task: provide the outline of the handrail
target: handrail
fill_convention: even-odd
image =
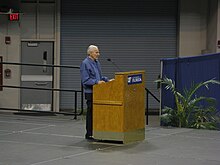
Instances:
[[[37,88],[33,87],[19,86],[12,86],[4,85],[0,85],[0,87],[11,88],[27,89],[40,90],[45,90],[58,91],[73,92],[82,92],[79,90],[66,89],[62,89],[50,88]]]
[[[18,65],[33,66],[40,66],[53,67],[57,67],[62,68],[60,67],[65,68],[71,68],[80,69],[80,66],[75,66],[61,65],[54,65],[50,64],[52,65],[48,64],[42,64],[28,63],[18,63],[4,62],[0,62],[0,64],[5,64],[14,65]]]
[[[148,119],[149,115],[148,111],[149,105],[149,93],[159,104],[160,102],[160,101],[149,89],[145,88],[146,94],[146,123],[148,126]]]
[[[47,111],[31,110],[31,112],[42,112],[56,114],[69,114],[74,115],[74,119],[77,119],[77,116],[79,116],[83,114],[83,105],[84,107],[83,98],[83,88],[81,84],[81,90],[65,89],[47,88],[39,88],[33,87],[19,86],[1,85],[0,86],[0,87],[9,88],[29,89],[38,90],[46,90],[54,92],[55,91],[73,92],[76,94],[74,94],[75,98],[75,105],[74,103],[75,112],[73,113],[67,112],[61,112]],[[46,64],[48,65],[43,64],[25,63],[8,62],[4,62],[0,61],[0,64],[12,65],[33,66],[38,66],[49,67],[56,68],[54,67],[61,68],[67,68],[80,69],[80,67],[79,66],[75,66],[59,65],[52,65]],[[81,91],[81,112],[77,113],[77,93],[80,93]],[[22,111],[26,111],[30,112],[30,110],[21,109],[9,108],[0,107],[0,109],[5,110],[13,110]]]
[[[73,113],[66,113],[60,112],[46,111],[46,113],[68,114],[72,114],[74,115],[74,119],[78,118],[76,117],[83,114],[83,104],[84,106],[83,99],[83,88],[81,84],[81,90],[65,89],[46,88],[41,88],[27,87],[3,85],[0,85],[0,87],[11,88],[29,89],[38,90],[44,90],[57,91],[74,92],[75,94],[75,106],[74,104],[75,112]],[[0,60],[0,64],[16,65],[33,66],[39,66],[50,67],[55,68],[53,67],[64,68],[69,68],[80,69],[80,67],[79,66],[75,66],[59,65],[49,65],[29,63],[24,63],[6,62],[1,62]],[[159,104],[160,102],[160,101],[149,89],[145,88],[146,94],[146,109],[147,125],[148,123],[148,115],[149,103],[149,93]],[[77,113],[77,93],[78,93],[81,92],[81,112],[79,113]],[[31,112],[29,110],[19,109],[11,109],[14,110],[27,111]],[[34,112],[45,112],[43,111],[31,110]],[[10,109],[8,108],[0,108],[1,109]]]
[[[146,91],[159,103],[160,103],[160,101],[149,89],[145,88]]]

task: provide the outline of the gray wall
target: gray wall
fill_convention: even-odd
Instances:
[[[0,15],[0,26],[1,24],[0,33],[0,56],[2,56],[4,62],[19,62],[20,60],[20,32],[19,23],[17,22],[12,22],[8,21],[8,15]],[[3,91],[0,91],[0,107],[16,108],[19,106],[20,102],[20,94],[18,89],[14,89],[4,88]],[[4,78],[4,70],[6,69],[10,69],[12,74],[11,78],[7,79],[3,78],[3,83],[5,85],[20,85],[20,67],[16,66],[7,65],[3,65],[3,76]],[[10,36],[11,40],[11,44],[7,45],[5,43],[5,36]]]
[[[21,38],[22,40],[27,39],[33,40],[34,39],[44,40],[44,39],[48,40],[55,39],[55,3],[52,1],[47,1],[47,3],[30,3],[30,1],[24,1],[21,5],[21,11],[24,13],[22,17],[21,24]]]
[[[219,14],[219,7],[220,1],[218,0],[180,0],[180,15],[179,48],[179,56],[192,56],[210,53],[214,53],[218,51],[216,45],[218,33],[220,18],[218,14]]]
[[[86,51],[89,44],[96,44],[99,46],[101,53],[99,60],[101,61],[103,74],[111,78],[114,77],[114,73],[118,71],[116,67],[105,59],[110,58],[119,66],[121,71],[142,70],[146,70],[146,87],[156,95],[159,96],[159,93],[154,82],[160,73],[160,59],[167,57],[176,57],[176,29],[177,7],[177,0],[146,0],[144,1],[140,0],[136,1],[137,4],[133,5],[130,0],[106,1],[98,0],[92,3],[89,1],[78,1],[64,0],[62,3],[62,12],[61,16],[62,20],[61,27],[61,64],[66,65],[80,65],[83,59],[87,56]],[[67,88],[80,89],[80,79],[79,70],[66,70],[61,70],[61,88]],[[61,94],[61,108],[65,109],[69,109],[73,108],[73,103],[74,97],[72,93],[66,93]],[[150,99],[150,109],[158,109],[159,105],[151,96]]]
[[[54,41],[55,45],[54,52],[55,52],[54,61],[55,65],[60,63],[60,24],[60,14],[59,10],[60,6],[59,4],[61,0],[56,0],[56,4],[51,3],[38,5],[41,8],[36,8],[36,4],[24,4],[20,6],[24,9],[24,15],[21,16],[20,22],[9,22],[7,16],[0,14],[0,26],[1,24],[0,33],[0,54],[5,62],[20,62],[20,52],[21,48],[20,43],[22,41]],[[179,0],[180,4],[179,33],[178,31],[179,43],[179,52],[180,56],[198,55],[204,52],[220,52],[220,49],[216,47],[216,41],[220,39],[220,0]],[[20,101],[20,97],[19,90],[15,89],[8,89],[6,88],[2,91],[0,91],[0,107],[5,107],[18,108]],[[4,79],[3,81],[5,85],[20,85],[20,67],[4,66],[4,69],[8,68],[12,70],[12,75],[11,79]],[[59,77],[59,70],[55,70],[55,87],[59,87],[60,78]],[[56,92],[55,100],[56,98],[55,105],[57,112],[59,109],[59,93]],[[6,45],[4,40],[6,35],[11,37],[11,45]],[[28,2],[36,0],[21,0]],[[45,0],[48,2],[52,2],[55,0]]]
[[[59,41],[55,40],[58,38],[59,40],[59,34],[57,26],[59,26],[59,21],[54,21],[59,18],[56,14],[59,14],[58,9],[56,5],[55,0],[40,0],[38,4],[36,0],[22,0],[20,4],[16,4],[22,13],[20,15],[20,21],[9,22],[7,14],[0,14],[0,26],[1,24],[0,33],[0,56],[3,56],[3,62],[21,62],[21,41],[53,41],[56,45],[54,51],[55,52],[54,61],[55,64],[59,64],[59,48]],[[11,108],[20,108],[20,89],[14,89],[4,88],[3,91],[0,91],[0,107]],[[13,85],[20,86],[20,66],[4,65],[3,69],[12,69],[12,78],[8,79],[3,78],[3,85]],[[55,81],[56,79],[55,87],[59,86],[59,71],[55,70]],[[5,36],[11,36],[11,44],[6,46],[5,42]],[[58,101],[55,106],[57,111],[59,104],[59,99],[57,99],[57,92],[54,98]],[[5,1],[6,4],[9,1]]]
[[[179,55],[182,56],[198,55],[202,53],[202,51],[206,49],[206,43],[207,15],[207,5],[208,1],[206,0],[180,0],[180,30],[179,34],[180,38],[179,39]]]
[[[209,2],[208,20],[207,25],[208,23],[207,36],[207,47],[209,51],[209,52],[213,53],[216,52],[216,48],[217,32],[217,25],[216,23],[218,19],[218,0],[213,0]]]

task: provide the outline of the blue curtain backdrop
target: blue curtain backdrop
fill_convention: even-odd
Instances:
[[[167,77],[175,81],[176,86],[178,90],[183,91],[184,88],[189,89],[192,83],[197,83],[211,79],[220,80],[220,53],[216,53],[218,54],[212,54],[199,56],[189,57],[177,58],[161,59],[162,64],[162,77]],[[217,106],[216,107],[218,111],[219,114],[220,110],[220,86],[215,84],[210,84],[209,89],[210,90],[206,90],[206,87],[202,88],[197,92],[197,96],[201,96],[212,97],[216,99]],[[175,104],[175,101],[173,96],[170,92],[170,91],[165,90],[162,86],[161,93],[161,108],[164,108],[164,106],[172,107],[173,108]]]

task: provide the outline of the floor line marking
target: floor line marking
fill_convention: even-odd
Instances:
[[[40,135],[45,135],[54,136],[63,137],[76,138],[84,139],[84,137],[82,136],[66,135],[61,134],[63,135],[60,134],[53,134],[43,133],[39,133],[31,132],[23,131],[23,133],[27,134]]]
[[[11,133],[6,133],[0,134],[0,136],[4,136],[14,134],[14,132],[9,132]]]
[[[186,131],[181,131],[175,132],[168,134],[158,134],[158,137],[154,137],[146,139],[144,140],[152,140],[153,138],[153,140],[158,138],[165,137],[173,135],[176,135],[182,133],[190,132],[193,130],[184,130]],[[156,134],[155,133],[155,135],[156,135]]]
[[[43,146],[58,147],[64,147],[73,148],[77,148],[81,149],[85,147],[72,146],[66,145],[52,144],[48,144],[38,143],[24,142],[11,141],[5,140],[0,140],[0,143],[8,143],[19,144],[32,145]]]
[[[7,119],[5,118],[10,119],[28,119],[26,120],[34,119],[39,119],[39,121],[48,121],[49,118],[49,121],[53,121],[54,123],[54,121],[59,122],[70,121],[68,122],[77,121],[84,121],[80,118],[76,120],[75,120],[73,115],[72,114],[72,118],[66,118],[60,119],[62,118],[56,118],[56,115],[54,118],[50,117],[41,118],[37,116],[35,117],[31,116],[27,116],[17,115],[18,116],[14,115],[4,115],[0,113],[1,114],[0,119],[2,118],[3,119]]]
[[[16,131],[20,133],[24,132],[36,130],[45,128],[57,126],[55,125],[48,125],[40,127],[39,127],[27,129],[18,131]]]
[[[0,121],[0,123],[4,123],[13,124],[21,124],[34,125],[47,125],[49,124],[44,124],[32,123],[18,122],[10,122],[4,121]]]
[[[98,149],[90,151],[80,153],[66,156],[59,157],[52,159],[48,160],[35,163],[29,165],[39,165],[44,164],[49,162],[53,162],[59,160],[71,158],[78,156],[85,155],[91,153],[93,153],[97,151],[103,151],[110,148],[117,147],[115,146],[112,146],[108,147],[102,149]]]
[[[3,134],[5,135],[14,134],[20,133],[23,133],[27,131],[31,131],[40,129],[45,128],[52,127],[56,125],[46,125],[48,126],[37,127],[23,130],[13,131],[7,134]],[[1,130],[4,131],[8,131],[6,130]]]

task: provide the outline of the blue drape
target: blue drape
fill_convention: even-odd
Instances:
[[[162,64],[162,74],[163,78],[165,76],[175,81],[176,86],[178,90],[182,91],[185,89],[183,88],[189,89],[192,83],[197,83],[211,79],[220,80],[220,53],[215,53],[217,54],[212,54],[197,56],[189,57],[177,58],[161,59]],[[200,96],[212,97],[216,99],[216,103],[217,103],[216,107],[219,113],[220,111],[220,85],[212,84],[210,84],[209,89],[208,91],[205,87],[204,87],[199,90],[196,94]],[[168,91],[162,87],[161,92],[161,108],[164,108],[164,106],[168,106],[174,108],[175,104],[175,101],[173,95]]]

